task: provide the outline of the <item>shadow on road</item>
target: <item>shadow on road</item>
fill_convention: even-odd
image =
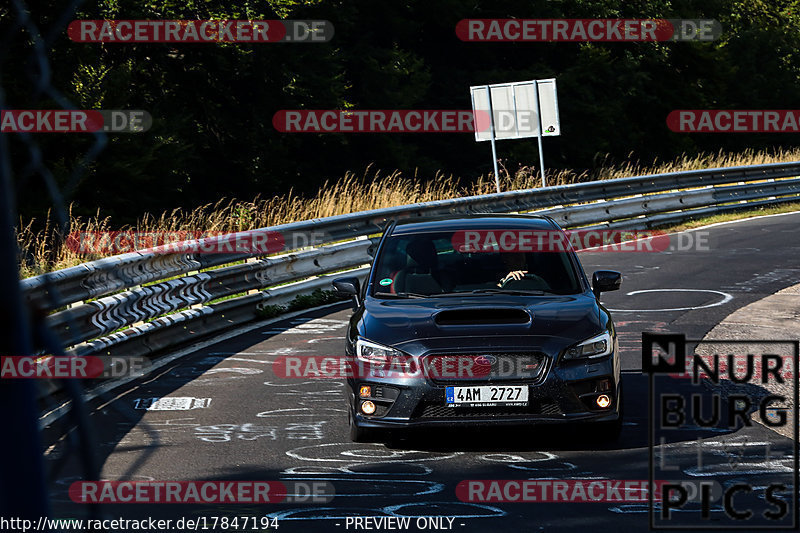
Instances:
[[[470,452],[480,451],[513,452],[552,450],[573,451],[625,450],[648,447],[650,443],[649,382],[647,375],[636,373],[625,373],[622,377],[625,391],[623,397],[624,423],[620,437],[616,441],[603,438],[597,426],[589,423],[555,424],[530,424],[522,426],[481,427],[468,425],[455,425],[451,427],[417,429],[413,431],[389,434],[385,443],[387,447],[397,449],[410,449],[445,452],[459,451]],[[717,437],[737,431],[720,428],[728,419],[730,411],[724,399],[719,402],[719,424],[715,427],[704,427],[688,422],[678,429],[659,432],[656,444],[665,444]],[[703,408],[701,414],[707,419],[711,418],[712,402],[720,390],[691,384],[689,379],[658,378],[668,380],[657,387],[654,401],[658,411],[659,395],[665,393],[683,396],[687,406],[691,404],[692,395],[701,395]],[[748,396],[755,398],[763,395],[765,391],[759,387],[753,386]],[[758,409],[754,406],[749,412]]]

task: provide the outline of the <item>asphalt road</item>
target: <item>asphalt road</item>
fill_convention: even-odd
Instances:
[[[648,376],[641,374],[641,332],[677,332],[699,339],[731,312],[788,286],[800,279],[800,239],[796,239],[800,213],[723,225],[673,238],[673,242],[691,249],[656,253],[581,253],[584,270],[612,269],[624,272],[623,290],[602,295],[604,304],[611,309],[618,327],[624,374],[626,423],[619,443],[601,444],[580,428],[561,429],[545,426],[517,429],[427,431],[385,444],[354,444],[349,441],[342,381],[285,379],[275,375],[272,363],[281,356],[341,355],[349,306],[341,305],[262,327],[224,342],[209,345],[91,403],[91,421],[104,480],[276,480],[300,490],[304,482],[323,481],[336,492],[332,501],[251,505],[107,504],[100,509],[107,518],[277,516],[280,531],[354,531],[351,517],[411,517],[410,531],[422,526],[461,531],[635,531],[648,530],[649,502],[548,502],[471,503],[458,500],[455,487],[463,480],[593,480],[648,480]],[[736,496],[737,507],[751,507],[755,516],[750,521],[730,522],[719,501],[712,502],[709,521],[699,520],[700,504],[688,504],[666,524],[754,527],[764,509],[770,509],[762,489],[772,483],[782,483],[779,493],[789,504],[787,516],[771,525],[792,523],[794,443],[756,424],[736,431],[706,430],[697,426],[669,434],[656,456],[661,465],[676,468],[668,479],[716,480],[726,487],[735,481],[754,485],[753,493]],[[71,502],[67,488],[82,475],[79,462],[59,421],[45,430],[47,464],[54,472],[51,489],[55,517],[86,517],[88,507]],[[193,398],[175,401],[169,410],[147,410],[154,398]],[[687,382],[656,378],[661,390],[688,388]],[[442,521],[416,522],[417,517],[446,517]]]

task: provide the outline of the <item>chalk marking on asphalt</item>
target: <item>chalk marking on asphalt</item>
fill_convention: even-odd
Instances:
[[[685,469],[684,473],[694,477],[729,476],[749,475],[783,473],[791,473],[794,471],[793,466],[793,458],[774,461],[748,462],[739,462],[736,466],[730,465],[726,468],[720,468],[722,465],[711,465],[707,468],[705,467],[701,468],[693,467]],[[783,461],[790,462],[789,466],[781,464]],[[745,465],[745,470],[740,467]]]
[[[338,325],[347,325],[349,321],[345,320],[336,319],[320,318],[316,318],[310,319],[299,318],[293,319],[290,322],[294,324],[322,323],[328,323]]]
[[[481,504],[462,502],[421,502],[417,503],[407,503],[374,509],[370,508],[346,508],[322,507],[310,508],[306,507],[270,513],[265,516],[275,518],[279,521],[298,520],[318,520],[327,519],[332,520],[336,519],[341,520],[355,516],[378,516],[381,512],[386,516],[409,516],[414,517],[422,515],[416,514],[407,515],[395,513],[405,507],[434,506],[458,506],[489,511],[492,514],[437,514],[437,516],[444,516],[456,519],[487,518],[500,518],[506,516],[507,512],[497,507]],[[318,513],[331,512],[331,514],[305,514],[312,511]],[[302,516],[293,516],[298,513]]]
[[[325,379],[319,379],[314,381],[306,381],[300,382],[293,380],[286,380],[286,383],[271,382],[267,381],[262,384],[274,387],[297,387],[309,385],[315,385],[309,388],[312,390],[304,392],[298,388],[292,389],[288,389],[289,392],[276,392],[273,394],[282,394],[286,395],[301,394],[318,394],[322,393],[331,395],[335,392],[342,392],[332,389],[328,389],[324,391],[317,391],[314,389],[322,383],[329,387],[344,388],[344,381]]]
[[[620,514],[638,514],[651,512],[649,504],[629,504],[619,506],[609,507],[609,511]],[[682,512],[697,512],[700,506],[691,506],[687,508],[681,507],[671,508],[671,511]],[[708,509],[713,513],[718,513],[725,512],[724,508],[718,505]],[[653,510],[658,510],[662,508],[659,500],[654,500]]]
[[[541,457],[527,458],[519,455],[504,453],[485,454],[478,457],[478,459],[493,462],[505,463],[510,468],[526,471],[563,471],[576,470],[578,466],[569,462],[558,462],[561,458],[554,453],[543,451],[538,451],[537,454],[541,454]],[[551,461],[556,461],[556,464],[549,466],[527,466],[522,463],[541,463]]]
[[[276,361],[272,360],[268,361],[252,359],[245,358],[231,357],[226,360],[234,361],[247,362],[248,362],[264,364],[272,364]]]
[[[722,296],[721,300],[700,306],[695,306],[671,308],[647,309],[608,309],[612,312],[666,312],[692,310],[696,310],[719,306],[731,301],[733,297],[731,294],[720,291],[708,289],[695,289],[671,288],[669,289],[647,289],[628,292],[625,296],[630,296],[647,293],[658,292],[686,292],[713,293]]]
[[[336,498],[347,497],[373,497],[377,495],[384,497],[390,496],[395,497],[419,496],[435,494],[442,492],[445,484],[433,481],[384,478],[377,478],[361,479],[349,477],[315,477],[313,481],[321,481],[357,483],[361,482],[370,484],[366,487],[372,492],[358,493],[344,493],[337,490]],[[397,484],[396,483],[421,485],[426,488],[420,492],[406,493],[376,493],[375,483]],[[306,480],[309,478],[299,477],[281,477],[280,480]]]
[[[277,522],[293,520],[343,520],[357,516],[378,516],[378,511],[371,508],[351,508],[317,507],[305,507],[303,508],[293,509],[277,512],[267,514],[266,516],[278,520]],[[306,514],[310,512],[319,513],[323,514]],[[324,514],[327,510],[332,514]],[[344,512],[353,514],[338,514]],[[293,516],[298,513],[302,516]]]
[[[575,464],[568,462],[558,463],[562,466],[542,467],[535,467],[525,466],[521,464],[515,464],[513,463],[506,465],[510,468],[526,471],[564,471],[575,470],[578,468]]]
[[[335,389],[330,389],[311,391],[302,391],[298,389],[291,389],[287,391],[279,391],[274,394],[300,394],[321,395],[339,394],[342,391]],[[337,382],[327,381],[323,383],[326,385],[332,385]]]
[[[165,411],[188,410],[207,408],[211,405],[212,398],[180,397],[154,397],[152,398],[137,398],[134,402],[134,409],[153,411]]]
[[[258,426],[251,423],[244,424],[222,424],[202,426],[198,426],[194,428],[196,438],[202,441],[212,443],[231,442],[234,438],[247,441],[251,441],[256,440],[262,437],[270,437],[273,441],[278,439],[278,428],[269,426]]]
[[[499,453],[485,454],[478,457],[480,459],[488,461],[505,463],[524,462],[537,462],[555,460],[560,458],[551,452],[542,451],[538,451],[534,453],[542,454],[542,457],[536,458],[526,458],[518,455],[503,453]]]
[[[468,502],[416,502],[412,503],[407,503],[383,507],[381,510],[396,516],[419,516],[418,514],[406,515],[396,515],[395,511],[408,507],[417,507],[421,506],[432,507],[439,505],[447,506],[472,507],[488,510],[494,513],[493,515],[463,515],[443,514],[438,516],[445,516],[462,519],[467,518],[490,518],[507,516],[506,512],[499,508],[487,505]]]
[[[733,443],[737,446],[767,446],[771,444],[769,441],[750,441],[743,438],[733,438],[727,441],[702,441],[704,445],[730,447]],[[692,443],[687,443],[689,444],[682,443],[681,446],[686,447],[696,447],[696,444]]]
[[[419,468],[421,472],[400,472],[396,471],[388,472],[373,472],[353,471],[352,468],[358,467],[383,466],[381,462],[376,463],[362,462],[360,463],[353,463],[341,467],[337,467],[340,471],[346,474],[359,475],[365,476],[370,475],[378,475],[395,476],[399,475],[404,476],[422,476],[431,474],[433,470],[432,468],[426,465],[414,463],[405,463],[401,462],[397,463],[393,463],[393,465],[402,465],[410,467]]]
[[[250,324],[216,336],[155,360],[151,364],[145,371],[139,372],[123,378],[104,383],[85,393],[83,397],[84,403],[91,401],[99,396],[142,377],[147,376],[157,369],[167,365],[180,358],[194,353],[207,347],[263,327],[289,319],[328,308],[342,306],[341,301],[312,308],[301,310],[274,318]],[[39,418],[39,428],[45,428],[66,414],[70,409],[71,401],[66,401]]]
[[[268,411],[264,411],[257,414],[256,417],[266,418],[275,417],[283,417],[290,416],[294,417],[299,416],[316,416],[323,413],[332,414],[345,413],[346,409],[332,408],[319,408],[312,412],[306,409],[292,408],[288,408],[284,409],[279,409]]]
[[[541,480],[553,480],[557,481],[568,480],[608,480],[608,477],[604,476],[599,476],[588,473],[577,473],[579,474],[568,476],[560,476],[556,477],[552,476],[540,476],[528,478],[527,479],[536,481]],[[625,490],[629,492],[636,490],[636,489],[630,488]]]
[[[434,461],[449,459],[462,455],[464,452],[452,452],[437,456],[424,456],[416,458],[409,458],[408,455],[415,454],[426,454],[430,452],[410,450],[406,451],[394,450],[387,450],[381,445],[373,444],[375,450],[391,453],[390,457],[360,456],[355,454],[366,451],[365,445],[356,445],[353,443],[325,443],[312,446],[305,446],[286,451],[286,455],[298,460],[317,462],[344,462],[353,463],[353,457],[363,457],[366,462],[376,462],[377,459],[381,463],[412,463]],[[343,455],[345,451],[349,457],[335,458],[319,458],[304,456],[301,454],[305,451],[310,450],[318,451],[332,446],[345,447],[357,446],[357,448],[348,450],[340,451],[338,455]]]
[[[263,335],[269,335],[276,336],[282,334],[314,334],[329,333],[331,330],[322,328],[306,329],[302,329],[290,328],[292,329],[276,330],[270,330],[262,332]],[[336,337],[342,339],[345,337]]]
[[[343,340],[346,338],[343,336],[339,336],[337,337],[324,337],[308,339],[306,343],[310,344],[314,344],[320,342],[331,340]]]
[[[314,381],[305,381],[299,382],[295,381],[287,382],[276,382],[266,381],[262,384],[269,386],[280,387],[289,387],[303,385],[318,385],[322,380],[316,380]],[[329,381],[325,384],[330,385],[344,386],[344,383],[340,383],[336,381]]]
[[[229,358],[228,356],[235,355],[280,355],[284,353],[288,353],[294,349],[288,348],[289,352],[286,352],[284,347],[273,351],[261,352],[209,352],[210,356],[225,356],[225,358]]]
[[[263,373],[263,370],[261,369],[242,367],[223,367],[219,368],[213,368],[208,370],[204,372],[205,375],[218,374],[218,373],[231,372],[246,375],[255,375]]]
[[[425,476],[432,473],[434,470],[426,465],[413,463],[395,463],[392,465],[401,465],[409,467],[418,468],[417,472],[408,471],[406,472],[393,470],[392,472],[371,471],[355,471],[351,469],[355,467],[364,468],[374,466],[385,466],[380,463],[367,463],[359,462],[341,466],[305,465],[289,467],[280,473],[284,475],[318,475],[323,474],[334,475],[345,474],[359,476]]]
[[[289,321],[293,326],[289,328],[277,328],[261,332],[265,335],[288,334],[319,334],[330,333],[338,329],[348,326],[348,321],[344,320],[328,319],[316,318],[318,319],[304,320],[301,319]]]

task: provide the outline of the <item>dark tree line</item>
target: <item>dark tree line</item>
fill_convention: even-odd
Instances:
[[[109,136],[107,147],[82,176],[73,193],[79,210],[92,213],[97,207],[123,221],[144,212],[196,205],[228,196],[243,198],[295,190],[309,191],[349,170],[361,173],[366,166],[432,177],[437,170],[469,179],[491,171],[489,146],[465,134],[286,134],[273,130],[271,116],[279,109],[469,109],[469,85],[551,77],[557,77],[563,136],[544,140],[548,168],[594,169],[600,161],[669,159],[682,153],[798,145],[792,134],[679,134],[668,131],[664,120],[671,109],[724,108],[797,108],[800,97],[800,17],[797,0],[498,0],[487,2],[452,0],[286,0],[231,2],[190,0],[85,2],[70,19],[154,19],[259,18],[328,19],[336,26],[335,38],[326,44],[83,44],[70,41],[62,30],[48,48],[53,85],[79,108],[146,109],[154,118],[154,127],[147,133]],[[712,43],[471,43],[458,40],[454,28],[461,18],[716,18],[723,26],[722,38]],[[31,60],[32,43],[29,33],[14,27],[16,16],[12,7],[2,7],[2,82],[8,109],[57,108],[55,100],[34,90],[40,70]],[[47,164],[62,186],[92,141],[88,135],[36,134]],[[538,163],[535,140],[500,142],[499,150],[509,169]],[[22,214],[40,215],[49,202],[36,175],[18,182]],[[65,2],[44,0],[30,4],[31,16],[45,35],[55,27]],[[25,142],[12,138],[13,165],[23,179],[29,155]]]

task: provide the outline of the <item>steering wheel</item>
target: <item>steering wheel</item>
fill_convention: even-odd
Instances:
[[[550,288],[549,284],[540,276],[529,272],[523,275],[522,279],[516,280],[512,278],[508,279],[501,283],[500,288],[514,288],[530,290],[549,290]]]

